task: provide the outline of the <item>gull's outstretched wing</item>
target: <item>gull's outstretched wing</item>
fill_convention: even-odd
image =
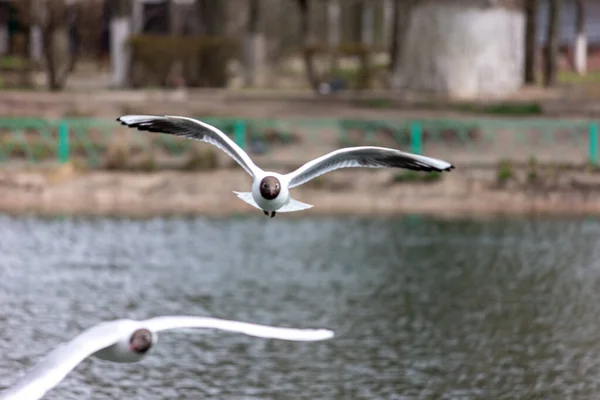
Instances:
[[[275,327],[206,317],[180,316],[164,316],[150,319],[140,322],[145,326],[152,331],[156,332],[165,330],[176,329],[198,328],[211,329],[241,333],[251,336],[277,339],[293,341],[316,341],[329,339],[334,336],[334,332],[326,329],[299,329]]]
[[[119,320],[102,323],[86,330],[69,342],[62,344],[50,353],[26,373],[17,384],[0,393],[0,400],[37,400],[41,398],[49,391],[61,382],[69,372],[73,370],[78,364],[96,352],[112,345],[129,332],[132,321],[128,320]]]
[[[441,160],[400,151],[394,149],[378,147],[366,147],[353,147],[340,149],[332,152],[306,163],[296,170],[286,175],[289,180],[289,188],[293,188],[319,176],[331,171],[342,168],[356,167],[375,168],[403,168],[418,171],[448,171],[454,168],[452,164]]]
[[[198,140],[211,144],[222,150],[232,158],[253,177],[261,170],[254,163],[245,151],[241,148],[223,132],[211,125],[191,118],[176,116],[129,115],[125,115],[116,119],[123,125],[143,131],[156,132]]]

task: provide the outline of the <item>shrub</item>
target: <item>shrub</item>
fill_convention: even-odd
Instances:
[[[358,69],[337,69],[329,72],[331,76],[343,78],[347,81],[350,87],[358,90],[370,88],[373,76],[373,70],[370,64],[369,57],[374,50],[363,44],[358,42],[346,42],[341,44],[337,48],[332,49],[316,44],[307,45],[302,50],[305,55],[311,56],[321,56],[327,54],[335,54],[340,57],[354,57],[358,59],[360,65]]]
[[[216,151],[212,148],[202,144],[191,146],[190,151],[190,155],[183,167],[186,170],[200,171],[213,170],[218,168],[218,156]]]
[[[440,180],[442,177],[442,173],[436,171],[427,173],[418,172],[409,170],[401,173],[395,174],[393,177],[393,182],[397,183],[412,182],[434,182]]]
[[[174,36],[138,35],[130,38],[129,42],[132,53],[132,82],[134,86],[139,86],[155,84],[162,86],[168,86],[170,73],[176,65],[181,65],[183,78],[188,86],[197,87],[225,87],[228,80],[226,63],[239,52],[239,45],[237,41],[228,37],[188,36],[181,37]]]
[[[528,162],[527,177],[527,182],[531,184],[536,183],[538,182],[540,177],[538,173],[538,167],[536,158],[532,156],[529,160]]]
[[[110,170],[124,170],[128,168],[131,155],[131,147],[127,141],[121,139],[117,139],[110,143],[105,154],[104,163],[104,168]]]
[[[511,162],[507,160],[504,160],[499,163],[497,173],[497,182],[502,185],[514,178],[514,170]]]

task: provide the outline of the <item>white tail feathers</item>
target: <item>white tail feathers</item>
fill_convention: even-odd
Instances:
[[[254,200],[251,192],[239,192],[233,191],[237,196],[239,198],[250,205],[261,210],[263,210],[261,208]]]
[[[277,210],[275,211],[279,213],[299,211],[311,208],[314,206],[296,200],[292,198],[290,198],[289,202]],[[234,191],[238,198],[239,198],[250,205],[254,207],[263,210],[254,200],[251,192],[238,192]]]
[[[307,204],[296,200],[292,198],[291,197],[289,202],[279,209],[276,211],[281,213],[286,212],[290,212],[299,211],[311,208],[313,207],[313,205]]]

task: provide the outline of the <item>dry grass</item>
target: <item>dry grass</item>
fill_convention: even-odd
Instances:
[[[205,171],[217,169],[219,167],[218,162],[218,157],[216,152],[214,149],[203,144],[198,144],[194,143],[190,148],[188,152],[189,154],[187,159],[182,168],[189,171]]]

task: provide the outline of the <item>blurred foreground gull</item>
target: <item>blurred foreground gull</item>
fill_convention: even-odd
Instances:
[[[298,329],[274,327],[234,321],[203,317],[173,316],[164,316],[141,321],[125,319],[104,322],[86,330],[69,342],[61,345],[28,371],[19,383],[0,393],[0,400],[36,400],[41,398],[50,390],[62,381],[68,373],[90,355],[103,360],[124,363],[131,363],[140,361],[157,341],[157,332],[174,329],[198,328],[213,329],[241,333],[252,336],[293,341],[316,341],[329,339],[334,336],[333,331],[322,329]]]
[[[190,118],[174,116],[127,115],[116,119],[123,124],[141,131],[158,132],[203,141],[218,147],[235,160],[253,179],[252,192],[233,192],[243,201],[263,211],[265,215],[275,216],[276,212],[294,212],[314,207],[291,198],[289,190],[328,172],[341,168],[356,167],[379,168],[389,167],[402,168],[418,171],[448,171],[454,168],[453,164],[437,159],[403,152],[394,149],[379,147],[350,147],[337,150],[308,162],[296,170],[285,175],[269,171],[265,171],[255,165],[247,153],[221,131],[212,125]]]

